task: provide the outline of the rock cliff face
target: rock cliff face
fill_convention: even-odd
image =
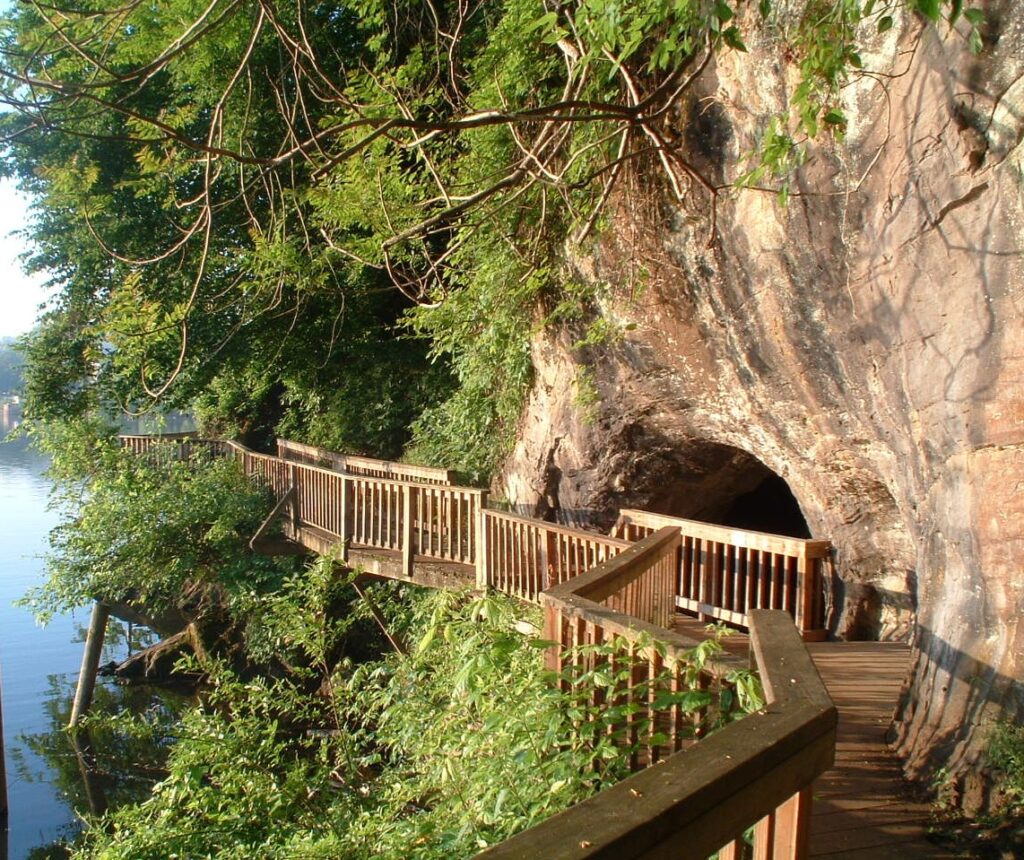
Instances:
[[[615,229],[580,268],[591,279],[620,283],[625,261],[644,264],[648,284],[631,299],[612,302],[602,312],[634,322],[619,342],[600,349],[574,350],[572,332],[551,333],[535,344],[536,384],[523,419],[521,439],[496,488],[519,505],[568,519],[604,520],[623,504],[722,521],[737,499],[773,473],[788,483],[811,534],[834,541],[838,580],[833,587],[830,626],[838,637],[910,637],[916,655],[895,728],[911,775],[924,776],[941,764],[955,774],[969,773],[984,744],[984,726],[994,718],[1024,715],[1024,625],[1024,324],[1024,19],[1007,2],[988,5],[985,52],[972,58],[961,35],[908,18],[882,39],[865,63],[892,76],[864,78],[847,88],[847,142],[816,149],[794,183],[788,208],[769,192],[720,193],[713,225],[708,196],[696,188],[687,204],[644,218],[624,203]],[[679,144],[690,162],[715,182],[729,182],[769,116],[783,109],[794,71],[770,43],[749,43],[750,56],[724,55],[706,71],[678,120]],[[984,803],[966,780],[967,805]]]

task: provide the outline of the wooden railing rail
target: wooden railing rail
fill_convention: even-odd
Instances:
[[[284,460],[322,467],[342,472],[370,477],[385,478],[421,483],[450,485],[455,483],[454,473],[447,469],[388,461],[353,455],[341,454],[318,447],[283,439],[277,439],[278,456]]]
[[[612,532],[615,536],[631,540],[639,539],[667,525],[681,529],[682,539],[677,575],[676,606],[707,620],[716,620],[744,626],[748,611],[755,609],[781,609],[790,613],[805,640],[824,639],[824,586],[825,564],[830,555],[831,542],[823,540],[807,540],[720,526],[631,509],[623,509]]]
[[[725,727],[681,751],[532,828],[478,855],[487,860],[508,860],[537,857],[552,860],[651,860],[670,857],[685,860],[703,860],[717,851],[720,860],[738,860],[745,855],[743,832],[754,827],[753,856],[770,860],[801,860],[807,856],[812,781],[833,764],[837,713],[790,618],[781,611],[753,610],[750,615],[751,647],[766,693],[767,707]]]
[[[544,638],[553,644],[546,650],[546,665],[560,677],[563,688],[570,685],[569,677],[580,673],[566,670],[565,660],[593,659],[579,657],[579,646],[600,646],[615,642],[620,653],[611,657],[617,678],[624,668],[634,684],[641,681],[666,685],[663,692],[676,693],[686,688],[687,657],[698,643],[670,631],[674,592],[674,565],[680,538],[678,529],[668,527],[630,546],[598,566],[544,592],[541,599],[544,610]],[[596,708],[610,700],[634,710],[632,725],[641,720],[658,725],[667,741],[647,744],[645,763],[653,762],[682,748],[701,734],[709,716],[705,708],[690,713],[675,705],[665,714],[655,707],[659,690],[652,688],[641,692],[643,698],[635,701],[632,689],[607,690],[594,685],[590,691],[590,704]],[[728,671],[746,666],[744,662],[724,653],[700,674],[700,687],[710,687]],[[642,760],[635,753],[635,737],[632,729],[626,738],[634,750],[633,767]]]
[[[339,543],[402,552],[403,574],[410,577],[416,556],[432,560],[477,566],[477,520],[486,505],[487,490],[345,474],[331,469],[283,460],[275,456],[255,453],[237,443],[225,443],[240,461],[246,474],[255,475],[280,498],[294,486],[296,497],[295,527],[313,527],[334,537]]]
[[[118,437],[121,447],[136,455],[144,455],[156,450],[162,451],[169,460],[187,460],[200,451],[206,451],[219,444],[215,441],[200,438],[198,434],[194,432],[175,433],[152,435],[122,435]]]
[[[782,609],[791,614],[805,639],[824,639],[824,575],[831,548],[829,541],[798,539],[714,525],[630,509],[623,510],[610,537],[486,508],[486,491],[450,485],[448,470],[435,470],[341,455],[279,439],[280,457],[253,452],[238,443],[199,439],[193,434],[169,434],[162,437],[124,436],[121,445],[142,454],[169,440],[179,443],[167,456],[183,460],[202,448],[216,454],[230,453],[279,499],[294,485],[296,489],[296,524],[313,526],[345,543],[403,552],[403,570],[410,572],[414,557],[475,566],[477,587],[492,587],[535,603],[544,591],[597,566],[658,529],[671,526],[682,533],[672,561],[668,556],[660,562],[663,575],[673,568],[675,606],[709,621],[722,621],[742,626],[751,609]],[[328,462],[327,466],[304,463],[303,458]],[[631,597],[637,617],[644,617],[638,602]],[[650,578],[644,578],[636,588],[649,589]],[[345,469],[391,474],[354,474]],[[669,609],[659,603],[662,619]]]
[[[539,602],[541,592],[585,572],[629,547],[630,542],[491,509],[483,510],[481,531],[486,566],[478,586],[493,588],[531,602]]]

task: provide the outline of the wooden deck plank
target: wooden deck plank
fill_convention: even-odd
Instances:
[[[894,860],[954,858],[960,856],[928,841],[931,805],[912,796],[903,778],[899,763],[885,742],[907,668],[910,648],[900,643],[858,642],[808,643],[809,650],[839,712],[835,766],[816,781],[811,829],[810,856],[838,860]]]
[[[819,642],[806,645],[839,712],[835,766],[815,782],[809,857],[832,860],[949,860],[963,856],[933,843],[927,838],[932,810],[930,804],[913,797],[902,775],[900,764],[885,742],[907,668],[910,648],[900,643],[858,642]],[[703,622],[686,615],[677,615],[673,630],[691,638],[706,635]],[[734,633],[722,641],[730,654],[745,655],[748,639],[743,633]]]

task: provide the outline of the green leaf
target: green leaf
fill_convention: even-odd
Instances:
[[[875,4],[875,0],[867,0],[862,9],[861,14],[862,18],[869,18],[874,10]]]
[[[970,8],[963,11],[964,17],[975,27],[981,26],[985,22],[986,18],[985,12],[983,10],[976,8]]]
[[[877,26],[877,33],[883,33],[891,29],[893,25],[893,20],[892,16],[886,15],[879,19]]]
[[[714,14],[718,20],[724,23],[730,21],[734,16],[734,12],[730,6],[722,0],[718,0],[715,5]]]
[[[831,125],[846,125],[846,118],[842,111],[835,109],[830,109],[823,117],[824,122]]]
[[[950,26],[954,25],[961,15],[963,8],[963,0],[951,0],[950,5],[950,10],[948,14],[948,19]]]
[[[972,54],[976,55],[980,54],[983,49],[983,42],[980,33],[977,29],[972,29],[968,42],[969,48]]]
[[[933,22],[937,22],[941,15],[939,0],[916,0],[916,9]]]
[[[734,49],[742,52],[746,52],[747,48],[744,43],[737,27],[731,26],[723,32],[722,37],[725,44]]]
[[[772,10],[771,0],[759,0],[758,10],[763,20],[768,18]]]

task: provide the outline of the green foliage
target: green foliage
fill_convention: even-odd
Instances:
[[[1001,786],[1006,796],[1010,810],[1019,810],[1024,808],[1024,726],[1007,722],[997,723],[991,734],[987,754],[989,763],[1001,772]]]
[[[247,543],[270,507],[269,499],[255,488],[231,459],[213,459],[198,468],[191,462],[175,462],[169,456],[173,448],[139,457],[118,449],[116,441],[99,433],[96,426],[83,422],[56,425],[39,441],[54,458],[51,473],[57,485],[57,503],[65,513],[64,521],[52,532],[47,583],[31,592],[24,600],[42,620],[97,599],[139,603],[155,614],[183,604],[200,584],[218,583],[231,595],[270,587],[280,579],[281,570],[273,561],[247,552]]]
[[[807,158],[806,144],[825,133],[841,141],[846,133],[847,119],[841,105],[841,89],[849,80],[865,71],[861,55],[862,45],[871,31],[882,34],[892,29],[895,15],[904,10],[921,15],[936,25],[945,17],[951,28],[962,18],[967,24],[967,41],[972,52],[980,53],[982,42],[979,27],[984,23],[984,12],[975,8],[964,9],[963,0],[808,0],[795,24],[775,22],[775,10],[770,0],[762,0],[759,9],[766,22],[782,28],[787,51],[792,53],[799,71],[799,82],[790,95],[788,113],[771,119],[756,152],[751,155],[755,166],[736,180],[740,187],[756,186],[767,180],[779,180],[780,196],[785,204],[789,191],[789,177]]]
[[[336,448],[394,458],[411,440],[414,453],[483,481],[508,449],[530,374],[529,339],[551,306],[587,303],[564,273],[564,248],[590,236],[623,176],[658,194],[652,167],[675,196],[696,170],[669,157],[688,85],[715,52],[745,51],[756,27],[765,32],[799,74],[786,114],[774,119],[740,184],[777,186],[784,197],[812,139],[846,133],[840,89],[863,70],[862,45],[908,12],[954,25],[979,49],[983,13],[956,0],[813,0],[777,11],[769,0],[760,0],[757,16],[733,0],[582,0],[549,8],[530,0],[432,7],[389,0],[361,0],[351,6],[168,1],[155,5],[98,0],[78,9],[18,3],[5,15],[0,70],[0,131],[7,143],[2,168],[36,198],[29,269],[48,273],[55,299],[27,345],[27,414],[44,420],[154,404],[196,409],[209,427],[262,445],[278,433]],[[585,340],[595,346],[607,343],[598,318]]]
[[[80,858],[245,857],[290,858],[444,858],[469,855],[577,801],[626,774],[630,749],[619,724],[636,714],[590,704],[593,684],[633,683],[631,677],[616,678],[606,659],[615,646],[591,647],[567,656],[566,693],[541,668],[540,649],[548,645],[516,632],[514,621],[538,622],[536,610],[499,595],[476,598],[445,592],[423,593],[395,584],[373,588],[374,598],[394,636],[412,644],[409,657],[394,653],[366,661],[349,656],[360,611],[336,612],[348,588],[325,559],[278,593],[254,597],[256,635],[268,649],[286,655],[285,663],[305,667],[285,677],[241,679],[225,668],[212,667],[212,691],[181,721],[165,779],[143,803],[120,807],[92,825],[75,855]],[[709,704],[711,692],[686,689],[664,701],[693,711]],[[688,673],[715,656],[716,642],[693,653]],[[647,743],[652,727],[638,725],[638,744]],[[633,692],[646,701],[647,680]]]

